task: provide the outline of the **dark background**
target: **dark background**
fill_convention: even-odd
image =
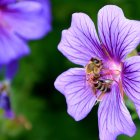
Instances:
[[[0,120],[0,140],[98,140],[98,130],[97,113],[98,105],[95,106],[90,114],[86,118],[79,122],[75,122],[67,113],[67,109],[65,99],[62,94],[57,91],[54,87],[54,82],[57,76],[64,71],[72,67],[77,66],[70,62],[57,50],[57,46],[60,40],[61,36],[61,31],[69,27],[70,26],[71,18],[72,13],[77,12],[84,12],[88,14],[93,20],[97,27],[97,14],[100,8],[108,4],[113,4],[117,5],[122,8],[127,18],[131,19],[140,20],[140,0],[51,0],[52,7],[53,23],[52,21],[53,30],[41,40],[37,41],[30,42],[31,54],[25,58],[20,61],[20,67],[18,72],[13,82],[12,87],[12,93],[11,95],[13,108],[17,115],[18,119],[13,121],[5,119],[1,117]],[[140,121],[137,116],[133,107],[129,101],[127,102],[129,109],[132,114],[134,121],[137,126],[138,130],[136,134],[132,139],[126,136],[119,136],[117,140],[140,140]]]

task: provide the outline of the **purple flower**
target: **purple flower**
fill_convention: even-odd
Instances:
[[[140,25],[139,21],[125,19],[123,12],[118,6],[109,5],[104,7],[99,11],[98,16],[98,30],[100,38],[99,39],[95,29],[94,23],[92,21],[86,14],[82,13],[73,13],[71,27],[67,30],[62,31],[62,38],[58,48],[69,60],[77,64],[84,66],[84,68],[72,68],[67,71],[63,73],[56,79],[55,83],[55,87],[66,97],[66,101],[68,106],[68,113],[77,121],[78,121],[86,117],[96,103],[97,101],[101,100],[98,111],[99,136],[101,140],[114,140],[120,134],[125,134],[131,137],[135,134],[136,128],[132,120],[129,112],[126,107],[124,103],[124,93],[134,102],[137,112],[140,118],[140,56],[136,56],[129,58],[125,58],[129,53],[136,48],[140,41]],[[87,67],[93,59],[94,57],[101,62],[102,66],[99,72],[99,77],[95,82],[95,73],[87,73]],[[111,81],[108,85],[107,80]],[[100,86],[99,83],[103,83]],[[96,87],[97,85],[100,87]]]
[[[0,108],[4,110],[4,115],[6,118],[13,119],[15,117],[14,113],[11,108],[11,103],[10,98],[6,89],[2,91],[0,97]],[[9,86],[7,85],[3,84],[2,83],[1,88],[3,88],[3,86]]]
[[[11,90],[10,88],[12,80],[17,72],[18,68],[18,61],[16,60],[11,61],[9,64],[6,65],[2,65],[1,67],[1,71],[2,70],[6,71],[4,73],[4,80],[0,82],[0,109],[4,110],[4,115],[6,118],[13,119],[15,116],[14,112],[12,110],[10,96]],[[2,74],[2,71],[1,72]]]
[[[29,40],[38,39],[45,35],[51,28],[50,22],[51,22],[49,10],[49,3],[46,2],[46,7],[48,9],[48,13],[44,12],[45,6],[42,2],[43,1],[38,2],[30,0],[18,0],[20,1],[14,0],[0,0],[0,20],[1,18],[0,25],[0,45],[1,49],[0,54],[0,64],[3,63],[8,63],[12,60],[23,56],[29,54],[30,51],[28,47],[27,42]]]

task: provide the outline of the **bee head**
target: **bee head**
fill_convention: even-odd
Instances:
[[[99,67],[102,63],[102,61],[96,58],[91,58],[92,63],[94,63],[94,65],[98,66],[99,64]]]

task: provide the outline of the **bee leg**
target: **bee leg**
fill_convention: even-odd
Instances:
[[[97,97],[97,91],[95,87],[93,87],[93,92],[96,97]]]
[[[98,102],[102,101],[102,99],[105,94],[103,91],[99,96],[98,98],[97,96],[97,100]]]
[[[97,99],[94,105],[97,105],[99,102]]]
[[[103,97],[105,94],[103,91],[97,98],[97,93],[96,95],[97,101],[96,99],[95,105],[96,105],[100,102],[101,102]]]
[[[95,87],[91,88],[93,89],[93,92],[96,97],[97,98],[98,98],[97,95],[97,91]],[[98,104],[98,100],[97,99],[94,105],[97,105]]]

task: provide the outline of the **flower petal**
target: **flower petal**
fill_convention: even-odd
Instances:
[[[15,0],[0,0],[0,5],[3,5],[13,3],[17,1]]]
[[[17,34],[18,34],[26,39],[36,39],[40,38],[44,35],[50,30],[50,22],[49,25],[45,15],[42,13],[43,7],[40,2],[26,1],[21,1],[10,5],[8,5],[7,10],[4,11],[4,19],[3,19],[10,27],[12,32],[14,32]]]
[[[115,140],[118,135],[121,134],[125,134],[129,136],[133,136],[135,134],[136,128],[132,120],[129,112],[126,107],[124,103],[118,87],[119,86],[114,85],[111,92],[106,94],[103,98],[103,99],[100,104],[98,112],[98,119],[99,127],[100,139],[103,140]]]
[[[0,96],[0,109],[1,107],[4,111],[5,118],[6,117],[10,119],[13,119],[14,118],[14,114],[11,108],[11,104],[10,97],[8,96],[6,91],[3,91]]]
[[[5,79],[8,80],[12,80],[16,74],[18,70],[19,66],[18,62],[20,62],[18,60],[14,60],[12,61],[8,64],[6,66]]]
[[[17,59],[26,55],[29,54],[30,51],[27,45],[25,40],[24,40],[19,37],[18,37],[11,33],[6,30],[4,30],[0,29],[0,51],[1,49],[0,54],[0,65],[4,64],[8,64],[11,60]]]
[[[32,1],[40,2],[43,7],[43,9],[42,13],[44,14],[47,24],[45,25],[49,25],[46,27],[48,27],[48,31],[51,30],[51,23],[52,19],[51,10],[51,5],[50,0],[32,0]],[[31,1],[31,0],[27,0],[27,1]]]
[[[59,90],[59,91],[63,93],[66,98],[67,103],[68,107],[68,113],[77,121],[81,120],[82,119],[87,116],[87,115],[91,110],[95,103],[96,99],[95,95],[94,95],[92,90],[86,82],[85,71],[84,69],[80,68],[73,68],[63,73],[56,79],[55,84],[55,88]]]
[[[82,13],[76,13],[72,15],[72,21],[71,26],[68,30],[64,30],[62,33],[62,36],[61,41],[58,47],[59,50],[71,61],[77,64],[83,65],[85,66],[92,57],[100,57],[101,59],[101,53],[102,53],[100,49],[100,44],[96,31],[94,24],[92,21],[86,14]]]
[[[113,5],[109,5],[104,7],[99,11],[98,16],[98,28],[100,37],[102,41],[103,45],[108,53],[109,53],[110,57],[116,60],[117,61],[119,61],[125,58],[127,54],[131,52],[132,50],[136,48],[136,47],[140,42],[140,22],[126,19],[124,16],[123,11],[118,7]]]
[[[140,56],[133,56],[135,57],[128,58],[124,64],[123,73],[124,71],[123,75],[122,80],[123,78],[123,84],[125,92],[130,99],[134,102],[137,112],[140,118]]]
[[[8,110],[4,112],[4,116],[9,119],[14,119],[15,117],[15,115],[13,111],[12,110]]]

